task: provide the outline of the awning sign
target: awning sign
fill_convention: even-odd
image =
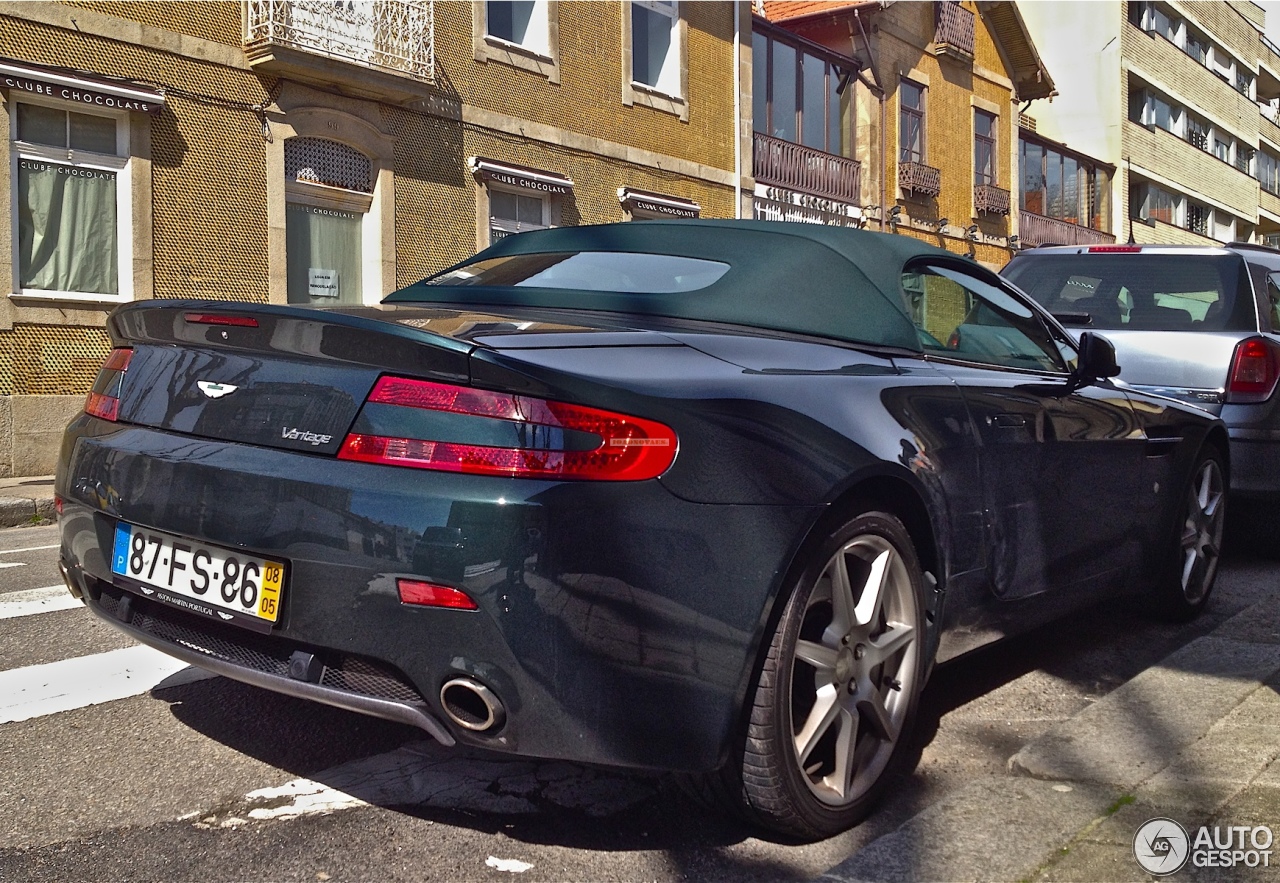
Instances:
[[[63,100],[109,110],[122,110],[145,113],[157,113],[162,109],[165,99],[163,93],[128,81],[117,81],[65,69],[45,67],[7,59],[0,59],[0,87],[10,91]]]

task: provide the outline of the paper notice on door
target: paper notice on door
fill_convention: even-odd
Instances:
[[[339,294],[339,275],[338,270],[313,268],[309,268],[309,296],[316,297],[337,298]]]

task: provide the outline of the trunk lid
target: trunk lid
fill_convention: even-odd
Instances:
[[[574,317],[549,321],[511,315],[406,306],[371,307],[337,310],[245,304],[178,301],[130,305],[113,314],[109,326],[114,344],[134,349],[120,392],[119,421],[206,438],[322,454],[335,455],[379,376],[390,372],[459,385],[471,382],[470,354],[479,349],[494,350],[633,345],[681,346],[663,335]]]

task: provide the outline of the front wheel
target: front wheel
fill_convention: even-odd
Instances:
[[[741,762],[741,793],[754,820],[776,832],[805,839],[828,837],[863,820],[903,758],[925,671],[921,572],[910,537],[899,520],[884,512],[868,512],[850,521],[823,543],[793,590],[771,640],[756,690]]]
[[[1199,614],[1206,604],[1214,583],[1221,552],[1225,521],[1226,503],[1225,473],[1221,456],[1216,449],[1209,447],[1200,454],[1180,502],[1167,572],[1157,587],[1159,611],[1169,618],[1179,621],[1189,620]]]

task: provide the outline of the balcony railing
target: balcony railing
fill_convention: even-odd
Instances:
[[[966,60],[973,60],[975,48],[975,14],[952,0],[940,0],[935,4],[936,12],[936,28],[934,40],[937,54],[950,54]]]
[[[1019,214],[1019,234],[1023,247],[1029,247],[1048,244],[1069,245],[1083,245],[1109,243],[1115,243],[1115,235],[1023,210]]]
[[[828,153],[756,132],[753,143],[753,175],[759,183],[786,188],[808,194],[855,204],[860,203],[860,162]]]
[[[410,77],[429,83],[434,81],[434,11],[432,2],[402,2],[398,0],[348,0],[336,3],[323,0],[248,0],[245,9],[245,48],[252,61],[257,54],[275,47],[283,47]]]
[[[941,188],[941,173],[939,169],[915,162],[900,162],[898,169],[899,188],[906,193],[922,196],[936,196],[940,194]]]
[[[974,194],[974,203],[977,211],[992,214],[1008,215],[1010,211],[1010,191],[988,184],[975,185]]]

